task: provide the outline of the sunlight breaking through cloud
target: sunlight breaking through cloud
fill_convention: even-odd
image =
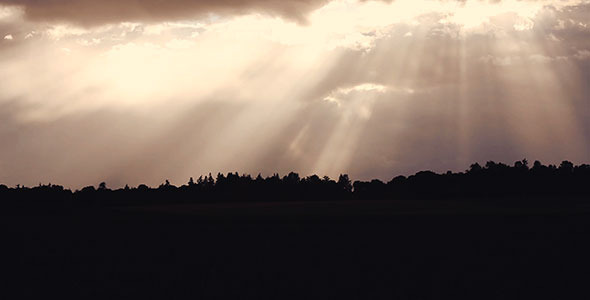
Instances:
[[[164,16],[103,19],[84,24],[65,17],[55,20],[30,13],[42,7],[31,2],[24,8],[11,1],[0,1],[0,137],[8,142],[0,146],[0,182],[30,184],[41,178],[77,186],[107,180],[120,184],[144,182],[155,185],[165,177],[178,182],[202,173],[228,171],[275,173],[293,171],[334,176],[345,172],[360,178],[387,177],[394,173],[409,173],[432,166],[436,171],[457,170],[476,160],[518,160],[524,157],[548,161],[588,161],[590,132],[588,96],[590,73],[590,4],[586,1],[429,1],[425,0],[367,1],[319,1],[294,18],[275,8],[217,12],[213,10],[194,18],[170,12]],[[29,170],[38,170],[34,177]]]

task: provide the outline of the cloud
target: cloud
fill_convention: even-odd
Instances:
[[[156,185],[166,179],[178,184],[201,174],[234,171],[265,175],[295,171],[305,175],[313,173],[335,177],[344,171],[356,179],[380,178],[386,180],[397,174],[410,174],[424,169],[461,171],[474,161],[494,160],[508,162],[526,158],[552,164],[566,159],[581,163],[590,160],[590,86],[590,50],[589,5],[553,7],[527,1],[535,10],[522,9],[521,13],[505,13],[513,4],[527,8],[524,1],[502,1],[509,6],[492,12],[484,9],[471,19],[468,4],[459,15],[460,3],[445,1],[396,0],[390,3],[345,1],[312,2],[306,11],[324,5],[307,15],[308,27],[268,15],[250,14],[238,17],[146,23],[171,18],[182,18],[211,11],[220,12],[262,12],[285,16],[279,9],[270,10],[272,1],[254,1],[238,9],[228,9],[236,1],[222,1],[191,12],[131,15],[123,10],[98,19],[88,15],[90,25],[134,19],[143,22],[112,24],[89,28],[28,20],[58,20],[83,23],[85,16],[72,20],[54,13],[35,17],[34,10],[68,1],[17,1],[28,5],[27,9],[17,21],[0,21],[0,141],[0,182],[10,184],[59,183],[74,187],[106,181],[111,186],[145,183]],[[122,0],[120,5],[111,0],[103,3],[120,7],[131,5]],[[473,1],[488,9],[492,1]],[[10,33],[15,40],[1,39]]]
[[[0,4],[24,7],[25,15],[29,20],[46,21],[63,21],[88,26],[110,23],[138,21],[147,22],[189,18],[210,13],[228,14],[255,12],[281,16],[301,22],[305,21],[305,15],[312,10],[319,7],[328,2],[328,0],[201,0],[197,1],[187,0],[145,0],[141,1],[131,0],[58,0],[48,1],[26,0],[0,0]]]
[[[590,50],[581,50],[574,56],[578,59],[583,60],[590,59]]]
[[[4,36],[4,40],[13,40],[14,39],[12,35],[11,34],[7,34],[9,35]]]
[[[85,26],[90,26],[123,22],[150,22],[167,21],[177,19],[190,19],[196,16],[206,16],[211,13],[223,15],[229,14],[259,13],[284,17],[302,23],[306,23],[306,14],[335,0],[177,0],[100,0],[0,0],[0,10],[4,6],[22,8],[27,19],[37,21],[52,21],[72,23]],[[455,2],[462,7],[461,11],[449,17],[466,25],[479,24],[483,19],[487,19],[490,10],[495,13],[500,12],[505,7],[512,9],[518,9],[529,18],[536,12],[528,5],[532,2],[535,7],[538,3],[561,6],[573,3],[583,3],[584,0],[565,0],[559,1],[545,0],[513,1],[509,0],[483,1],[470,1],[458,0],[452,1],[440,0],[441,3]],[[419,7],[423,4],[409,4],[409,9],[424,11],[438,3],[428,4],[429,7]],[[530,25],[524,18],[515,27],[523,30],[528,29]],[[400,0],[358,0],[358,2],[381,2],[390,3]],[[480,6],[487,3],[487,10],[481,10]],[[508,5],[501,6],[493,4],[508,2]],[[0,11],[0,19],[4,12]]]

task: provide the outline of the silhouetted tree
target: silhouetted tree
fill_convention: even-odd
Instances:
[[[556,198],[588,198],[590,194],[587,184],[590,180],[590,165],[575,165],[567,160],[560,163],[559,168],[554,165],[545,166],[539,161],[534,162],[532,168],[528,169],[528,161],[524,159],[511,166],[491,161],[486,162],[485,168],[474,162],[466,172],[453,173],[449,171],[439,174],[429,171],[421,171],[408,177],[398,176],[386,183],[376,179],[367,182],[359,181],[352,182],[347,174],[341,174],[336,182],[325,175],[322,179],[317,174],[301,178],[299,174],[291,172],[281,178],[277,173],[265,178],[259,173],[254,180],[250,175],[237,173],[217,174],[217,180],[213,179],[211,173],[207,176],[200,176],[196,182],[190,177],[188,184],[177,188],[167,180],[155,190],[142,183],[136,188],[108,189],[105,182],[101,182],[96,190],[93,185],[85,187],[78,191],[73,192],[58,185],[49,184],[28,188],[19,184],[14,189],[0,184],[0,199],[6,199],[4,203],[18,203],[30,205],[45,205],[52,203],[56,205],[84,205],[93,206],[165,203],[191,203],[229,201],[311,201],[355,199],[359,200],[374,199],[386,200],[407,199],[427,199],[432,200],[451,199],[531,198],[535,199]]]
[[[352,192],[353,188],[351,180],[349,178],[348,174],[341,174],[337,182],[338,186],[343,190],[348,193]]]
[[[559,167],[559,170],[565,173],[572,173],[574,169],[574,164],[568,161],[562,161]]]

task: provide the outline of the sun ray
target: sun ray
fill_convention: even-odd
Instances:
[[[25,137],[19,145],[5,144],[0,150],[11,155],[0,162],[14,170],[18,164],[38,164],[54,178],[87,183],[115,168],[108,176],[121,183],[144,174],[151,183],[162,179],[157,174],[166,173],[175,181],[192,173],[240,171],[270,173],[294,170],[307,174],[318,172],[335,177],[340,173],[387,176],[392,172],[409,173],[428,167],[440,171],[463,168],[473,160],[511,160],[533,155],[550,162],[567,156],[580,161],[589,158],[585,101],[588,53],[586,3],[578,1],[440,1],[418,0],[376,1],[333,0],[308,11],[305,22],[257,11],[202,16],[194,19],[134,20],[83,27],[64,22],[30,20],[23,8],[0,7],[0,39],[0,55],[0,108],[10,112],[10,118],[3,120],[5,140],[15,140],[14,134],[21,129]],[[59,129],[69,128],[65,143],[72,146],[62,152],[74,158],[70,163],[59,154]],[[98,145],[131,135],[131,142],[124,147],[110,146],[103,151]],[[50,149],[64,166],[51,166],[43,151]],[[79,165],[87,165],[84,176],[68,179],[68,174]],[[25,171],[13,172],[11,182],[26,177]],[[115,167],[116,163],[130,166],[125,170]],[[17,155],[25,147],[27,155]],[[87,163],[87,155],[97,158]],[[47,147],[37,147],[44,140]]]

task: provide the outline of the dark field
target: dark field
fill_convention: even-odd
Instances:
[[[81,298],[148,298],[169,299],[190,297],[197,299],[339,299],[343,298],[366,299],[587,299],[590,295],[590,209],[581,204],[517,206],[492,204],[468,205],[464,203],[408,201],[401,202],[282,203],[204,205],[107,209],[82,209],[66,213],[4,213],[2,218],[4,274],[9,275],[3,293],[29,298],[37,297],[74,296]]]

